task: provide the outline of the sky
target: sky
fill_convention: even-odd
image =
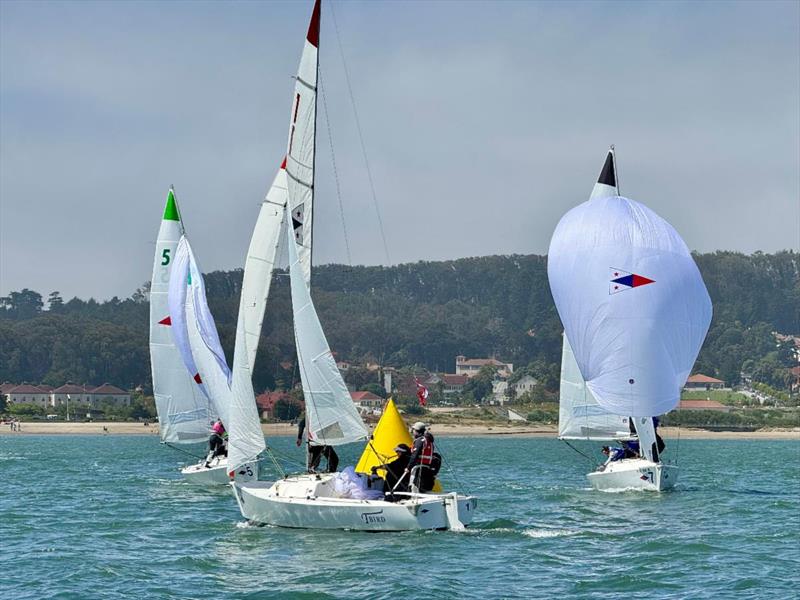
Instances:
[[[775,251],[800,248],[800,2],[404,2],[323,1],[320,66],[324,97],[320,95],[314,242],[316,263],[389,264],[499,254],[545,254],[554,228],[565,211],[587,199],[610,144],[615,144],[621,194],[644,203],[670,222],[693,250]],[[309,2],[28,2],[0,1],[0,295],[25,288],[83,298],[127,297],[150,278],[156,237],[168,187],[174,184],[188,234],[204,271],[241,268],[260,203],[285,152],[293,82],[313,3]],[[373,198],[354,114],[358,117],[375,191]]]

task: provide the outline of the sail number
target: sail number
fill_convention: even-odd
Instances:
[[[165,248],[162,253],[162,260],[161,265],[164,266],[168,265],[170,261],[170,250],[169,248]]]

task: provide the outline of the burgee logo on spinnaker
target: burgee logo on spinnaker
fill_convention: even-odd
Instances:
[[[614,294],[634,288],[643,286],[652,283],[656,281],[646,277],[619,269],[610,266],[610,271],[611,277],[609,287],[609,294]]]

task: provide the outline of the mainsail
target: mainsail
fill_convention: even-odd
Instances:
[[[318,54],[320,23],[320,0],[316,0],[313,11],[296,78],[287,147],[286,166],[287,186],[291,229],[297,246],[297,252],[306,285],[310,285],[312,256],[312,231],[314,183],[318,66]]]
[[[157,239],[150,294],[150,344],[151,368],[155,401],[158,414],[161,439],[169,443],[193,443],[202,441],[207,437],[209,424],[216,416],[200,383],[193,377],[198,370],[186,366],[174,342],[172,332],[173,323],[170,317],[168,302],[168,287],[178,241],[184,231],[174,193],[172,187],[168,194],[163,216]]]
[[[701,276],[687,246],[669,223],[640,203],[620,196],[594,197],[569,211],[560,221],[553,235],[548,254],[548,276],[553,296],[579,369],[589,389],[601,407],[614,414],[642,417],[664,414],[678,405],[680,390],[690,372],[709,327],[712,311],[711,302]]]
[[[357,411],[332,355],[312,301],[309,288],[305,280],[303,270],[292,231],[287,227],[287,243],[288,247],[295,337],[300,373],[306,405],[306,425],[309,442],[313,444],[340,445],[364,439],[368,433]]]

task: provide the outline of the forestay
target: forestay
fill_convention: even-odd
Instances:
[[[559,439],[570,439],[610,440],[630,437],[628,418],[610,413],[601,407],[588,389],[582,377],[566,335],[564,335],[562,353],[559,416]]]
[[[332,355],[313,304],[303,273],[292,231],[287,227],[287,243],[289,250],[289,258],[295,339],[306,408],[306,426],[309,442],[313,444],[338,445],[353,442],[367,437],[367,431],[357,411]]]
[[[177,326],[174,329],[176,345],[180,348],[184,360],[191,360],[197,368],[199,375],[218,414],[227,428],[231,393],[230,389],[231,375],[218,336],[213,318],[207,304],[203,278],[187,238],[183,235],[177,247],[173,272],[170,279],[169,298],[170,317]]]
[[[287,147],[286,169],[291,228],[295,241],[298,245],[297,252],[306,285],[310,285],[312,253],[312,230],[314,187],[314,169],[315,155],[319,33],[320,29],[320,0],[316,0],[302,54],[295,85]]]
[[[280,232],[285,216],[285,207],[287,199],[287,179],[284,160],[260,209],[248,250],[245,262],[239,312],[240,318],[237,325],[237,335],[243,330],[249,368],[252,374],[254,366],[274,267],[279,246]]]
[[[689,374],[710,324],[711,302],[700,274],[683,240],[667,222],[642,204],[619,196],[592,199],[572,209],[559,222],[550,244],[548,260],[548,275],[554,299],[581,373],[600,406],[617,415],[652,416],[667,412],[677,405],[681,388]]]
[[[169,316],[168,293],[170,277],[173,268],[176,248],[183,229],[174,191],[170,189],[157,239],[150,293],[150,345],[151,367],[154,396],[159,419],[159,429],[162,441],[170,443],[193,443],[201,441],[207,437],[209,424],[216,416],[202,387],[193,377],[197,372],[193,365],[187,366],[174,342],[172,332],[174,324]]]

